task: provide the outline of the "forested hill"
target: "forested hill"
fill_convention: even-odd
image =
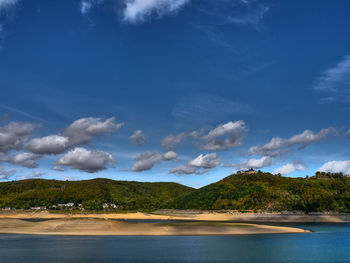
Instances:
[[[276,211],[302,211],[306,212],[317,211],[327,211],[350,212],[350,178],[346,177],[341,174],[319,173],[312,177],[308,178],[295,178],[285,177],[259,172],[255,174],[235,174],[227,177],[220,181],[191,192],[184,194],[165,206],[177,209],[216,209],[251,210]]]
[[[192,191],[194,189],[175,183],[147,183],[127,181],[117,181],[106,179],[98,179],[79,181],[66,181],[35,179],[25,180],[0,183],[0,207],[6,207],[28,209],[32,207],[44,206],[56,209],[68,208],[72,209],[77,208],[84,208],[88,210],[98,210],[103,209],[103,204],[110,204],[106,209],[130,210],[143,209],[157,209],[163,204],[170,201],[174,198]]]
[[[105,179],[97,179],[81,181],[64,181],[35,179],[0,183],[0,207],[6,207],[26,209],[41,206],[52,209],[117,210],[141,210],[172,209],[239,210],[243,211],[250,210],[275,211],[302,211],[306,212],[327,211],[350,212],[350,178],[340,174],[318,173],[314,176],[309,178],[296,178],[284,177],[267,173],[259,172],[255,174],[235,174],[227,177],[222,180],[199,189],[195,189],[174,183],[148,183],[121,181],[116,181]]]

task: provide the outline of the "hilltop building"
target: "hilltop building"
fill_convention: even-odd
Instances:
[[[258,172],[256,171],[252,168],[248,169],[250,170],[241,170],[236,173],[239,174],[255,174]]]

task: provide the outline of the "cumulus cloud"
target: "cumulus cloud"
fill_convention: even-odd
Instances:
[[[192,136],[193,138],[197,138],[199,135],[199,133],[195,131],[191,132],[183,132],[176,135],[169,135],[164,138],[161,143],[161,146],[166,149],[170,150],[172,149],[183,140],[188,137]]]
[[[296,171],[306,171],[306,167],[300,162],[296,161],[297,162],[292,162],[285,165],[276,169],[274,172],[274,174],[279,174],[286,175],[292,173]]]
[[[313,143],[319,142],[337,134],[338,133],[337,129],[333,127],[329,127],[321,130],[317,133],[309,130],[306,130],[300,134],[298,134],[289,138],[285,139],[277,137],[272,138],[270,142],[262,146],[256,146],[252,147],[248,150],[249,155],[257,154],[263,156],[267,156],[274,157],[285,153],[289,151],[292,146],[299,145],[302,149]]]
[[[234,167],[240,170],[246,170],[251,168],[256,169],[260,169],[271,165],[273,160],[274,159],[268,156],[264,156],[258,159],[250,159],[245,161],[241,163],[230,163],[223,165],[226,167]]]
[[[327,97],[321,100],[325,102],[330,102],[338,100],[345,100],[346,102],[350,102],[350,55],[346,55],[345,58],[332,68],[325,70],[317,80],[314,89],[318,91],[325,92],[327,95]]]
[[[34,124],[25,122],[12,122],[7,125],[0,127],[0,152],[5,153],[11,150],[16,150],[22,147],[25,140],[34,133],[36,127]]]
[[[337,173],[350,174],[350,161],[348,160],[346,161],[330,161],[322,165],[318,170],[318,171],[325,172]]]
[[[62,153],[68,149],[69,145],[69,138],[67,137],[62,136],[58,135],[52,135],[44,137],[31,139],[26,145],[26,148],[33,153],[40,154],[58,154]]]
[[[91,173],[97,172],[102,170],[107,169],[107,165],[116,163],[115,162],[111,154],[105,152],[99,151],[91,151],[84,148],[78,147],[68,152],[55,163],[56,167],[68,167],[72,169],[75,169]]]
[[[25,152],[23,153],[19,153],[12,157],[10,162],[14,164],[23,166],[29,168],[35,168],[38,166],[36,162],[40,157],[41,159],[41,155],[36,154],[32,153]]]
[[[116,123],[114,117],[108,119],[104,121],[100,118],[95,118],[91,117],[89,118],[84,118],[77,120],[70,125],[65,130],[62,135],[69,138],[69,143],[70,147],[74,147],[83,145],[88,143],[95,137],[104,133],[111,132],[115,132],[119,130],[125,123]]]
[[[124,21],[131,23],[140,23],[144,21],[148,17],[155,15],[158,17],[162,17],[170,14],[175,13],[181,9],[185,4],[189,2],[189,0],[124,0],[125,4],[125,8],[123,11],[123,17]]]
[[[135,130],[133,134],[130,136],[130,140],[134,145],[139,146],[145,144],[147,140],[147,138],[143,133],[141,130]]]
[[[45,174],[46,176],[46,172],[36,171],[34,171],[28,175],[23,176],[19,176],[15,179],[20,180],[35,179],[37,179],[42,178]]]
[[[16,173],[16,170],[8,170],[4,168],[0,168],[0,180],[7,180],[11,177]]]
[[[243,144],[244,133],[247,129],[245,125],[245,122],[240,120],[240,121],[233,122],[231,121],[227,123],[219,125],[215,128],[211,130],[205,135],[203,129],[201,131],[183,132],[176,135],[169,135],[164,138],[161,143],[161,146],[167,149],[172,149],[183,140],[188,137],[192,137],[197,140],[196,145],[203,149],[212,151],[217,150],[226,150],[233,147],[239,146]]]
[[[211,169],[217,167],[220,163],[221,165],[221,161],[216,155],[216,153],[210,153],[212,154],[208,154],[204,155],[202,154],[187,163],[187,164],[176,167],[171,170],[170,173],[179,174],[177,175],[188,174],[194,174],[194,173],[198,174],[202,174],[207,172]]]
[[[163,161],[176,160],[177,156],[177,155],[174,151],[170,151],[166,153],[147,151],[147,152],[141,154],[136,158],[135,159],[133,164],[131,168],[132,171],[136,171],[138,172],[152,169],[154,165]]]
[[[244,121],[240,120],[235,122],[230,121],[230,122],[220,125],[213,129],[209,131],[209,133],[201,138],[205,143],[201,145],[201,148],[208,150],[226,150],[233,147],[239,146],[243,144],[244,133],[247,129]]]
[[[164,160],[176,160],[177,158],[177,153],[173,151],[170,151],[166,152],[163,156]]]
[[[40,138],[34,138],[30,140],[25,144],[25,148],[33,153],[38,154],[46,155],[47,154],[58,154],[63,153],[68,150],[78,146],[81,146],[88,143],[95,137],[108,132],[114,132],[119,130],[123,125],[123,123],[116,123],[114,118],[110,118],[106,120],[102,120],[101,118],[95,118],[92,117],[88,118],[83,118],[75,121],[64,130],[63,134],[55,134]]]

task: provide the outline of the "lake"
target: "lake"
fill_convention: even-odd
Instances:
[[[114,262],[350,262],[350,224],[278,224],[280,225],[295,226],[314,231],[313,233],[297,234],[261,235],[229,236],[166,236],[154,237],[108,236],[44,236],[22,235],[0,235],[0,262]]]

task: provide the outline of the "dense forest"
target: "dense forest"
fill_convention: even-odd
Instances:
[[[121,181],[115,181],[107,179],[98,179],[79,181],[66,181],[35,179],[25,180],[0,183],[0,208],[8,207],[20,209],[29,209],[33,207],[45,206],[51,209],[68,209],[83,208],[87,210],[117,209],[120,210],[151,210],[159,208],[162,204],[193,190],[192,188],[174,183],[148,183]]]
[[[350,212],[350,178],[346,177],[341,174],[322,173],[318,172],[313,177],[299,178],[282,177],[281,175],[273,175],[269,173],[260,172],[253,174],[235,174],[227,177],[220,181],[191,192],[184,194],[164,206],[179,209],[207,209],[211,210],[226,209],[238,210],[289,211],[320,212],[325,211]]]
[[[195,189],[174,183],[149,183],[117,181],[106,179],[97,179],[81,181],[66,181],[35,179],[0,183],[0,207],[5,208],[29,209],[33,207],[43,206],[49,209],[120,210],[118,211],[131,210],[182,209],[226,210],[283,211],[301,211],[308,212],[327,211],[350,212],[350,178],[346,177],[341,174],[321,173],[317,172],[315,176],[303,178],[292,178],[260,172],[253,174],[236,174],[229,176],[218,182],[206,186],[199,189]]]

